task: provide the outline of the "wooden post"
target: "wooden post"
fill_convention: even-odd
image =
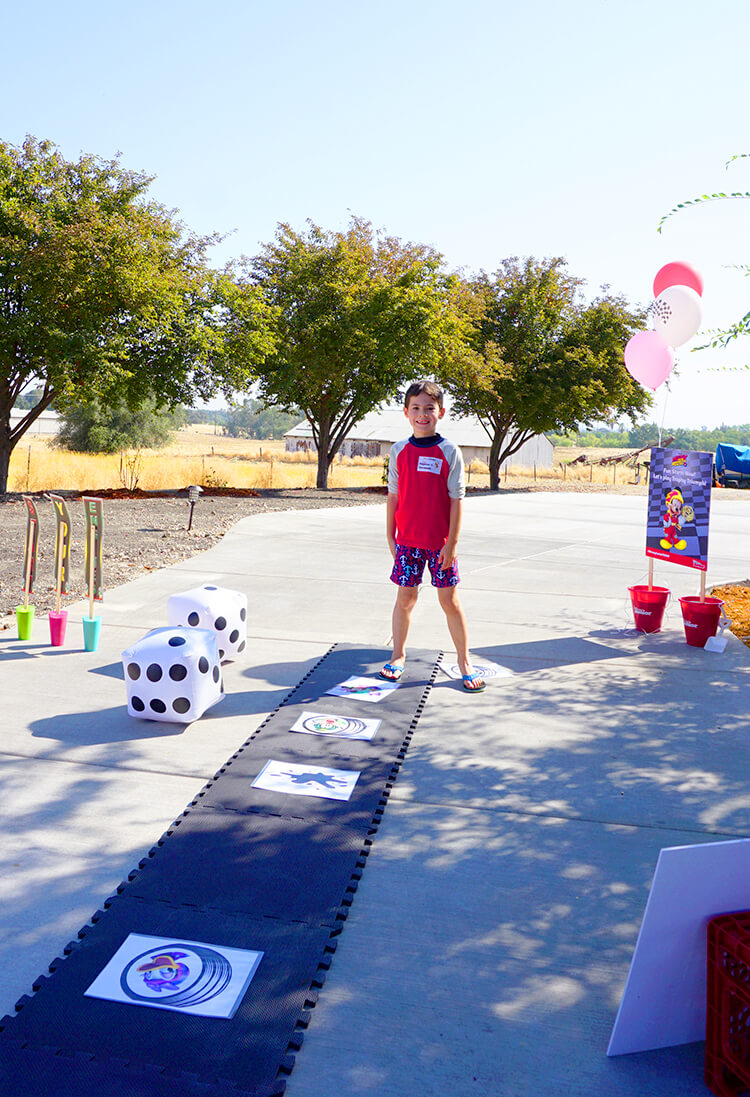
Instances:
[[[651,590],[653,589],[654,570],[654,562],[653,557],[649,557],[648,589]]]
[[[56,610],[59,615],[61,611],[61,597],[62,575],[64,540],[61,527],[58,538],[56,565]]]
[[[706,598],[706,572],[701,570],[700,593],[700,602],[705,602]]]
[[[89,562],[88,577],[89,599],[89,618],[94,619],[94,565],[95,543],[95,529],[92,521],[89,531]]]
[[[29,588],[31,572],[31,553],[28,553],[28,557],[26,561],[26,568],[24,588],[24,607],[28,606],[29,602]]]

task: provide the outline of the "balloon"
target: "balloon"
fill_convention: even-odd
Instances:
[[[702,315],[701,299],[694,289],[681,285],[675,285],[667,288],[657,297],[652,306],[653,327],[665,343],[672,347],[679,347],[695,335],[701,325]]]
[[[703,278],[697,270],[685,262],[677,261],[666,264],[658,271],[654,279],[653,292],[655,299],[667,288],[674,285],[680,285],[687,286],[696,291],[700,297],[703,293]]]
[[[642,385],[655,391],[666,379],[674,367],[674,356],[672,350],[655,331],[648,330],[637,333],[629,341],[625,348],[624,359],[626,367],[632,376]]]

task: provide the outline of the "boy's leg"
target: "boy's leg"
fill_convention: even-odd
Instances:
[[[393,649],[390,661],[391,665],[401,666],[405,665],[406,649],[406,643],[410,626],[412,614],[417,602],[419,590],[417,586],[404,587],[399,585],[392,616]]]
[[[463,676],[473,675],[473,668],[471,664],[468,645],[468,636],[466,619],[458,595],[456,585],[447,587],[438,587],[437,591],[440,604],[446,615],[449,631],[456,650],[457,662]],[[469,691],[484,688],[484,681],[480,678],[475,678],[470,682],[464,681],[464,685]]]

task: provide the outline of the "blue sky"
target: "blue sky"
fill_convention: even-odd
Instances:
[[[715,204],[683,212],[656,235],[660,217],[680,201],[717,190],[750,190],[750,159],[723,167],[732,154],[750,151],[750,118],[746,55],[750,24],[748,0],[608,2],[604,0],[447,3],[443,0],[382,0],[377,4],[278,0],[274,5],[237,1],[149,0],[115,6],[79,0],[71,6],[31,1],[4,11],[0,107],[0,138],[18,145],[27,133],[52,139],[70,159],[84,152],[110,157],[120,150],[123,165],[157,176],[150,192],[198,232],[230,233],[214,255],[216,262],[257,251],[283,220],[301,229],[308,217],[326,228],[344,228],[352,212],[393,234],[436,247],[451,268],[494,270],[507,255],[564,256],[592,294],[604,283],[634,302],[649,303],[654,274],[667,260],[688,259],[705,277],[704,322],[708,329],[727,323],[750,309],[750,281],[731,265],[750,262],[750,201]],[[680,426],[750,422],[750,346],[736,343],[726,352],[679,353],[679,376],[657,394],[655,416]]]

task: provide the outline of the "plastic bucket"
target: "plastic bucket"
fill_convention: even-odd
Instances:
[[[716,634],[723,604],[720,599],[708,595],[702,603],[698,596],[687,596],[680,599],[686,638],[687,643],[692,646],[703,647],[708,639]]]
[[[636,630],[646,633],[658,632],[661,628],[664,611],[670,596],[670,592],[668,588],[657,586],[650,588],[646,585],[637,585],[628,587],[631,599]]]
[[[52,646],[62,646],[64,642],[68,615],[66,609],[59,612],[53,611],[49,611],[49,623],[51,643]]]

